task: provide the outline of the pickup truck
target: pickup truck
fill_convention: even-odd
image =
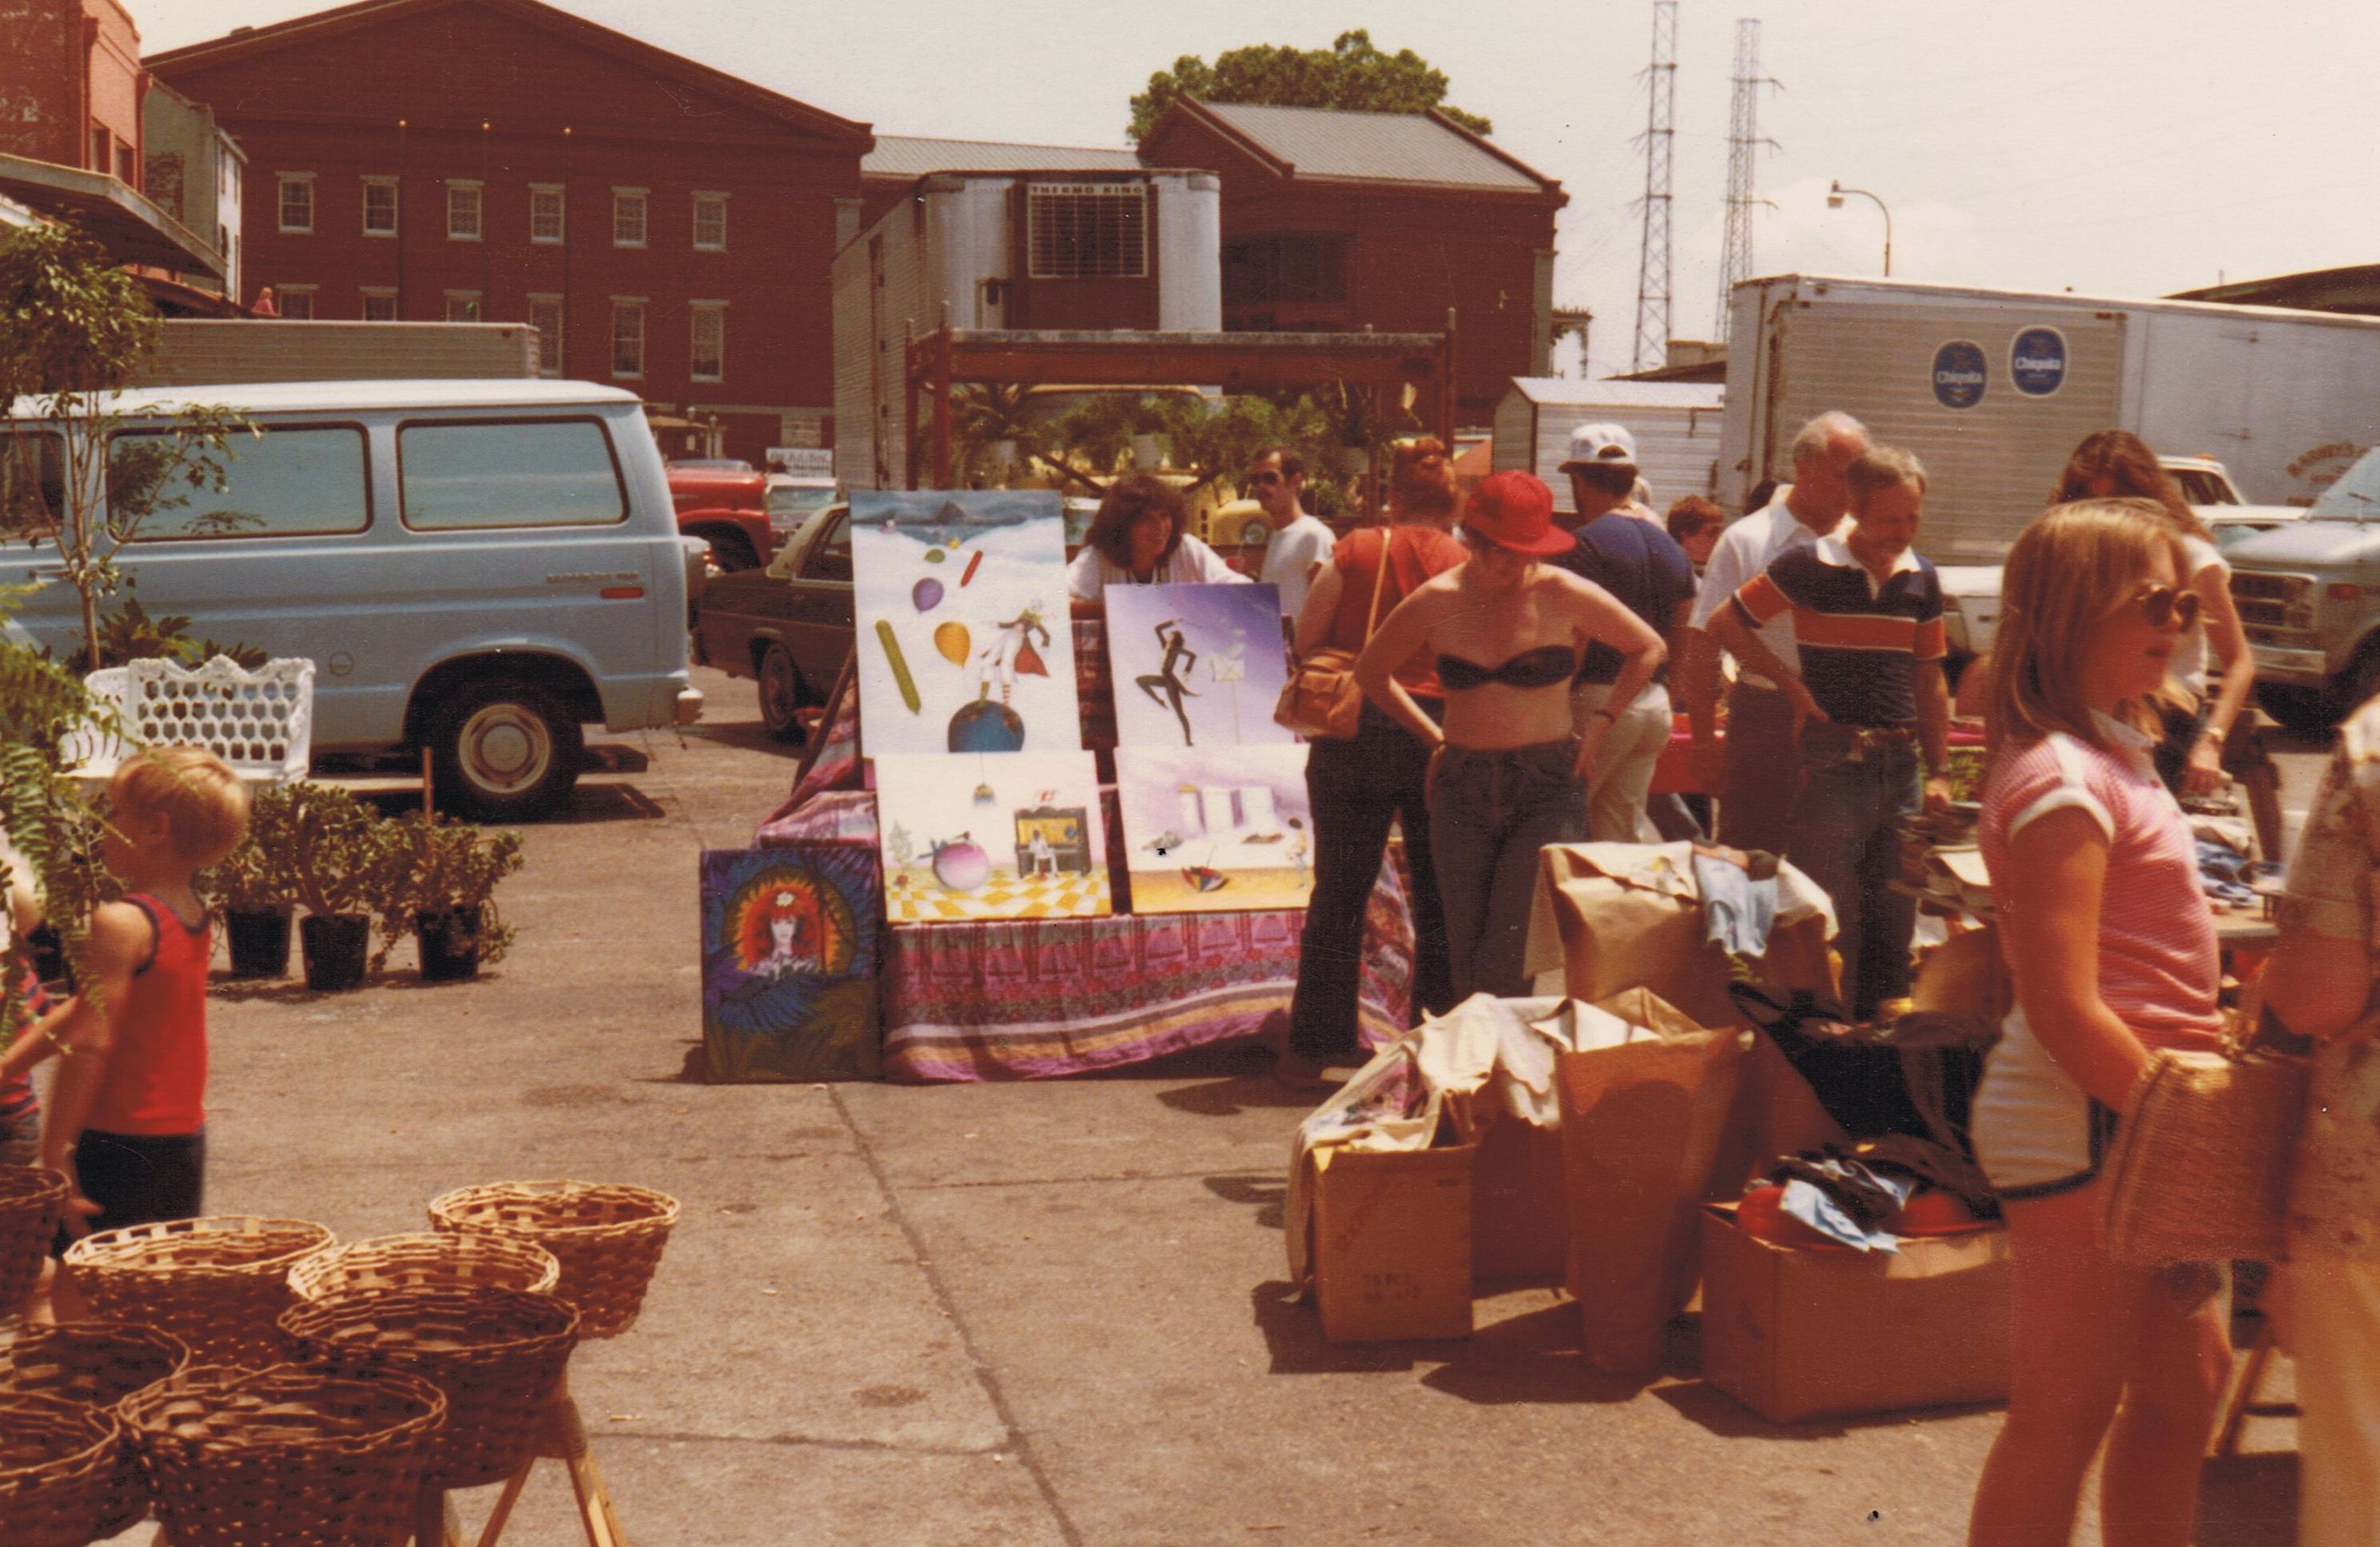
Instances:
[[[823,705],[853,645],[854,628],[852,551],[847,504],[839,502],[815,512],[787,536],[768,566],[713,576],[702,593],[696,635],[698,659],[734,676],[757,680],[761,718],[772,738],[797,744],[806,735],[799,710]]]

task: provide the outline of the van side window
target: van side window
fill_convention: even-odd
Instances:
[[[853,578],[852,545],[847,516],[837,515],[813,550],[806,565],[805,579],[850,583]]]
[[[362,531],[371,523],[365,431],[355,425],[271,427],[257,434],[235,430],[218,451],[190,444],[188,438],[171,430],[121,431],[109,443],[108,514],[110,529],[123,541],[339,534]],[[208,470],[220,472],[220,489]]]
[[[64,480],[59,436],[52,432],[18,431],[0,434],[0,540],[35,536],[56,529],[64,520]]]
[[[606,525],[623,523],[628,515],[628,499],[608,435],[599,420],[589,418],[409,422],[399,427],[397,444],[403,519],[409,528],[441,530]]]

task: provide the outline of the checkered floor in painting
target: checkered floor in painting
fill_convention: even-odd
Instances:
[[[1089,874],[1049,875],[1022,879],[1005,871],[996,871],[989,883],[972,894],[952,893],[938,888],[916,888],[896,886],[887,893],[888,915],[895,923],[1096,916],[1111,912],[1108,879],[1103,870]]]

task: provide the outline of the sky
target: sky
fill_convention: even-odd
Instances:
[[[2195,0],[1680,0],[1672,194],[1671,334],[1709,337],[1717,302],[1736,20],[1759,19],[1760,134],[1753,272],[1876,273],[1882,264],[1884,217],[1864,199],[1827,209],[1830,181],[1873,191],[1890,208],[1894,277],[2131,297],[2234,280],[2380,260],[2380,96],[2369,83],[2380,46],[2380,8],[2367,0],[2295,0],[2255,6]],[[1363,26],[1384,51],[1411,48],[1450,77],[1448,102],[1492,119],[1499,145],[1562,184],[1556,304],[1592,308],[1589,373],[1628,369],[1634,346],[1652,1],[1368,0],[1332,6],[1264,0],[1203,0],[1196,8],[1148,0],[888,0],[839,7],[774,0],[560,0],[565,9],[888,133],[1111,147],[1122,143],[1130,97],[1176,58],[1258,42],[1325,48],[1341,30]],[[303,0],[128,0],[151,53],[325,8]]]

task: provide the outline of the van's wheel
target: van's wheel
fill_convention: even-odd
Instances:
[[[797,745],[806,740],[806,731],[798,714],[805,695],[802,675],[789,651],[782,644],[771,643],[765,647],[758,670],[758,700],[762,721],[769,734],[778,742]]]
[[[557,812],[566,802],[582,768],[583,743],[579,723],[547,691],[528,683],[499,680],[476,683],[460,693],[441,717],[433,748],[441,803],[460,815],[483,823],[536,819]]]

